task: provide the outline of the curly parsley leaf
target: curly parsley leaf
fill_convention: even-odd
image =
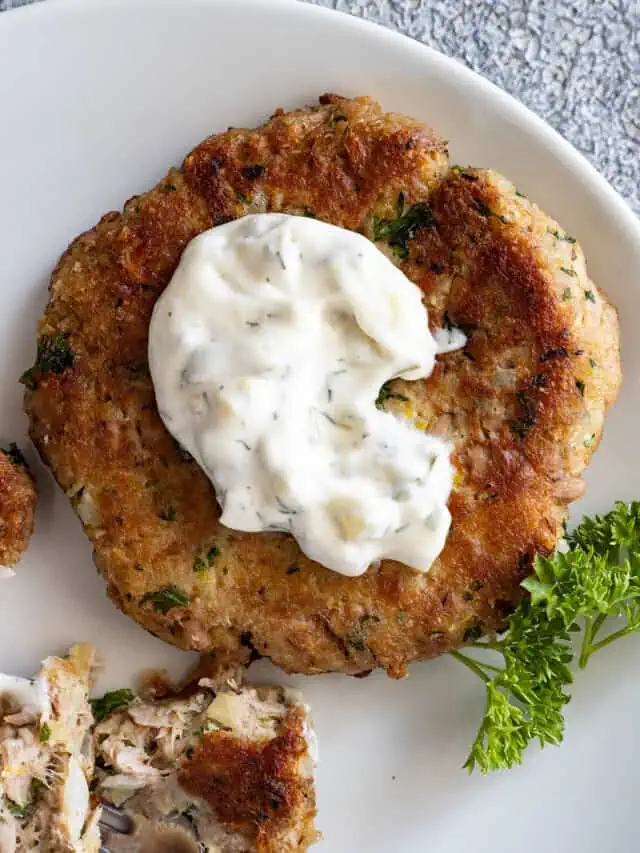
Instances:
[[[464,664],[485,682],[486,692],[485,714],[465,765],[470,771],[477,767],[484,773],[498,769],[506,769],[520,763],[527,745],[536,739],[541,745],[562,743],[564,729],[563,706],[571,699],[565,688],[574,680],[570,667],[574,657],[571,634],[581,632],[579,666],[583,668],[594,653],[624,636],[640,631],[640,503],[619,503],[606,515],[587,518],[567,537],[569,551],[535,559],[533,575],[522,583],[529,594],[508,619],[508,632],[500,639],[474,642],[471,646],[502,658],[502,666],[462,652],[454,652],[454,657]],[[603,629],[616,620],[609,632]]]
[[[90,700],[93,715],[96,722],[100,722],[108,716],[116,711],[121,710],[127,707],[134,701],[135,697],[134,693],[130,689],[125,688],[108,692],[102,697]]]
[[[525,600],[509,619],[509,631],[502,640],[477,642],[472,646],[502,655],[504,667],[498,668],[491,662],[480,661],[457,651],[453,655],[482,678],[486,686],[486,706],[483,720],[464,766],[471,771],[477,766],[484,773],[496,769],[509,768],[521,762],[524,750],[531,741],[538,740],[541,745],[561,743],[564,731],[563,707],[570,699],[564,688],[573,681],[569,667],[572,657],[569,632],[556,620],[547,620],[541,610]]]

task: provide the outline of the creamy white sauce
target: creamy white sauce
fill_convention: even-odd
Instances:
[[[377,559],[395,559],[419,571],[427,571],[443,548],[451,522],[447,505],[453,473],[447,444],[374,405],[382,385],[391,378],[420,379],[431,374],[436,354],[464,344],[464,336],[455,330],[431,336],[421,293],[387,257],[361,235],[308,218],[275,214],[251,215],[207,231],[190,242],[167,289],[157,302],[150,325],[149,360],[160,415],[171,434],[193,455],[212,481],[222,510],[221,523],[242,531],[284,531],[294,536],[303,552],[318,563],[346,575],[360,575]]]

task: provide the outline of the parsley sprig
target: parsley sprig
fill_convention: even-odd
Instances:
[[[541,745],[562,743],[564,731],[563,706],[571,699],[566,687],[574,680],[570,666],[575,655],[571,634],[582,633],[577,663],[583,669],[593,654],[628,634],[640,632],[640,503],[619,503],[605,516],[587,517],[567,538],[568,550],[549,557],[536,557],[534,574],[522,583],[528,593],[508,620],[508,632],[501,638],[480,640],[469,645],[489,654],[489,661],[461,652],[453,652],[454,656],[484,681],[486,690],[485,713],[465,765],[470,771],[477,767],[484,773],[498,769],[506,769],[520,763],[527,745],[536,739]]]

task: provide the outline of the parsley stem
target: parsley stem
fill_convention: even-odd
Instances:
[[[460,652],[454,650],[450,654],[476,674],[486,683],[487,683],[491,680],[485,672],[480,664]]]
[[[486,650],[488,649],[491,650],[499,651],[502,645],[498,642],[492,642],[488,640],[484,641],[477,641],[468,643],[466,647],[471,648],[476,648]]]
[[[501,667],[495,666],[490,664],[484,663],[482,665],[484,669],[487,669],[497,673],[503,673],[504,671],[505,670]]]
[[[592,646],[592,642],[594,634],[594,620],[590,617],[585,618],[585,623],[583,637],[579,659],[579,666],[582,670],[586,666]]]
[[[606,621],[607,615],[601,612],[593,621],[593,627],[592,631],[591,640],[593,642],[597,634],[604,623]]]
[[[584,654],[584,649],[580,657],[580,665],[583,669],[589,657],[596,652],[619,639],[627,635],[638,631],[638,625],[634,623],[635,624],[629,624],[617,631],[610,634],[602,640],[593,644],[586,650],[586,654]],[[584,655],[584,664],[583,661],[583,653]]]

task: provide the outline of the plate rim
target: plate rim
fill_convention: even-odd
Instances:
[[[29,26],[43,17],[70,14],[89,17],[96,9],[116,14],[125,14],[132,9],[180,9],[188,6],[236,10],[239,4],[246,6],[249,13],[252,8],[263,12],[267,9],[277,11],[286,10],[288,14],[335,20],[337,26],[350,28],[357,34],[365,33],[369,37],[385,41],[391,46],[410,51],[427,66],[442,68],[464,85],[476,88],[506,113],[511,114],[521,128],[549,150],[549,154],[582,175],[598,196],[598,200],[616,220],[616,230],[626,232],[631,241],[640,244],[640,220],[629,204],[611,185],[586,156],[549,124],[514,96],[465,64],[412,37],[377,22],[362,18],[349,13],[296,0],[89,0],[40,0],[33,3],[7,10],[0,15],[0,35],[11,27]]]

